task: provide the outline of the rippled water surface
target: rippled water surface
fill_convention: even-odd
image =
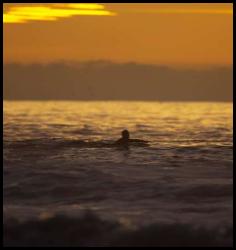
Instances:
[[[232,225],[232,178],[233,164],[232,155],[233,151],[232,132],[232,103],[178,103],[136,102],[17,102],[4,101],[4,108],[4,213],[4,219],[12,216],[22,219],[27,219],[49,213],[62,213],[75,215],[85,209],[90,209],[102,216],[114,218],[125,223],[146,225],[152,222],[171,223],[188,223],[203,225],[207,227],[223,227]],[[149,146],[145,147],[130,146],[129,148],[113,147],[108,146],[120,137],[120,133],[124,128],[128,129],[132,138],[144,139],[149,141]],[[85,140],[87,145],[81,145],[78,140]]]

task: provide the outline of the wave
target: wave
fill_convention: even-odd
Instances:
[[[28,139],[20,141],[13,141],[15,142],[5,140],[4,142],[4,146],[7,147],[15,148],[30,147],[35,147],[40,148],[38,147],[44,148],[51,147],[55,148],[62,147],[71,147],[92,148],[115,148],[123,146],[127,146],[128,145],[116,144],[114,143],[115,141],[102,140],[98,141],[73,140],[60,138],[53,138],[47,139],[43,138],[40,138],[36,139]],[[140,147],[148,146],[148,143],[140,141],[141,142],[131,142],[130,141],[129,146],[135,146],[137,147],[142,146]]]
[[[199,247],[208,246],[206,247],[232,246],[233,242],[233,231],[232,227],[223,228],[219,227],[211,229],[200,227],[195,227],[194,225],[177,223],[171,224],[164,224],[158,223],[136,227],[129,226],[117,221],[102,218],[90,211],[87,211],[76,218],[60,214],[50,217],[42,218],[21,222],[15,218],[7,219],[4,223],[4,246],[21,246],[30,247],[46,246],[48,247],[61,246],[74,247],[72,246],[93,247],[107,247],[111,246],[120,247],[124,246],[131,247],[136,247],[145,246],[149,247],[156,246],[183,247],[190,246]]]

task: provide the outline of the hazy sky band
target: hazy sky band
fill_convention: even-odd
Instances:
[[[4,27],[4,62],[34,63],[32,62],[46,63],[60,60],[69,61],[108,60],[119,62],[136,61],[134,62],[161,64],[186,65],[232,65],[232,24],[233,4],[227,4],[4,4],[4,13],[3,17]]]
[[[186,6],[185,8],[171,8],[161,7],[158,9],[153,9],[139,10],[134,8],[133,10],[121,10],[117,12],[113,12],[106,10],[104,5],[100,4],[41,4],[17,6],[18,5],[9,5],[8,3],[8,7],[4,9],[3,20],[4,23],[24,23],[28,21],[37,20],[55,21],[59,18],[68,17],[79,15],[104,15],[111,16],[116,15],[120,13],[130,13],[153,14],[228,14],[232,16],[233,12],[232,8],[223,8],[219,9],[213,8],[200,8],[198,7],[195,9],[190,6]]]

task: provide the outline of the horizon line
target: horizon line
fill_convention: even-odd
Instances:
[[[101,99],[4,99],[3,97],[3,101],[12,102],[18,101],[21,102],[156,102],[160,103],[167,102],[180,102],[187,103],[185,102],[196,103],[200,103],[198,102],[205,103],[229,103],[233,103],[233,100],[155,100],[149,99],[151,100],[145,99]]]
[[[93,60],[82,60],[84,61],[76,60],[57,60],[49,62],[12,62],[3,62],[3,66],[10,65],[19,65],[24,66],[39,65],[46,66],[55,64],[59,64],[61,65],[63,64],[68,66],[73,65],[85,64],[94,63],[98,63],[111,64],[122,65],[129,64],[157,66],[175,68],[220,68],[224,67],[229,68],[233,68],[233,63],[227,64],[185,64],[165,63],[144,62],[134,61],[130,60],[130,61],[120,61],[104,59],[97,59]]]

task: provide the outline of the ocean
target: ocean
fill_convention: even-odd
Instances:
[[[179,102],[98,101],[3,101],[3,198],[4,242],[6,246],[168,246],[233,246],[233,103]],[[112,146],[113,142],[119,138],[122,129],[128,129],[131,138],[147,140],[149,145],[143,147],[132,145],[127,148]]]

